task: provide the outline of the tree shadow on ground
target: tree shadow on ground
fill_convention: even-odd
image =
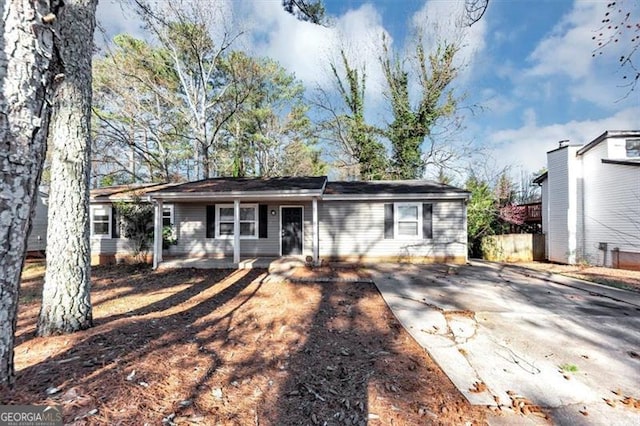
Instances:
[[[398,356],[388,336],[381,330],[371,329],[373,324],[366,324],[366,314],[358,307],[359,299],[376,289],[368,284],[353,284],[348,287],[332,283],[312,285],[321,292],[321,299],[313,316],[305,344],[287,360],[288,379],[280,388],[280,397],[274,409],[274,424],[367,424],[369,410],[369,388],[383,375],[377,370],[384,367],[385,360]],[[391,379],[381,390],[388,397],[392,397],[392,387],[402,386]]]
[[[366,283],[290,283],[275,281],[259,270],[226,271],[222,272],[184,270],[160,275],[145,273],[147,281],[162,277],[169,296],[160,293],[161,300],[132,305],[128,312],[111,315],[105,311],[96,320],[96,328],[65,336],[33,339],[18,347],[18,359],[22,358],[16,389],[0,393],[1,404],[58,404],[63,406],[65,423],[84,424],[187,424],[251,424],[274,425],[323,424],[461,423],[484,418],[482,410],[469,406],[448,379],[400,325],[385,305],[374,285]],[[144,298],[149,291],[163,293],[160,283],[146,283],[127,299]],[[120,277],[113,284],[117,290],[133,291]],[[48,396],[44,391],[54,387],[60,390]],[[24,355],[27,349],[39,355],[33,358]]]
[[[124,317],[142,315],[157,310],[163,310],[185,301],[209,287],[214,285],[231,274],[231,270],[213,270],[206,273],[206,277],[201,273],[194,270],[186,269],[174,271],[152,271],[148,265],[119,265],[106,267],[102,266],[92,267],[92,284],[91,295],[95,321],[95,325]],[[28,315],[21,315],[18,320],[18,327],[19,331],[16,337],[16,345],[23,343],[35,337],[35,329],[39,306],[32,303],[41,299],[44,273],[21,284],[20,295],[20,309],[30,311]],[[172,298],[162,299],[147,306],[145,297],[161,292],[165,292],[174,285],[180,285],[186,287],[178,294],[172,294]],[[125,313],[121,307],[113,307],[119,314],[109,315],[102,315],[100,310],[109,310],[108,304],[117,302],[127,304]]]
[[[151,305],[131,312],[135,316],[125,315],[105,321],[98,319],[94,328],[70,335],[36,340],[46,345],[48,340],[53,346],[66,344],[69,348],[17,372],[18,389],[1,392],[0,404],[46,402],[45,389],[55,387],[68,391],[63,395],[50,398],[51,402],[74,402],[82,406],[102,406],[106,423],[140,424],[147,420],[158,422],[157,414],[147,412],[131,423],[127,421],[139,408],[143,413],[148,402],[142,401],[135,387],[163,384],[165,388],[170,387],[161,365],[148,361],[144,362],[130,380],[126,380],[126,369],[151,356],[156,360],[168,352],[176,352],[185,356],[175,361],[177,368],[198,366],[203,378],[219,364],[219,357],[214,351],[208,350],[196,336],[198,332],[216,327],[215,339],[225,341],[227,327],[216,324],[231,321],[234,313],[254,294],[257,289],[241,300],[237,296],[264,273],[261,269],[210,274],[191,270],[192,283],[188,294],[194,298],[186,308],[180,306],[187,299],[184,291]],[[131,409],[119,414],[111,412],[105,407],[117,399],[131,402]],[[162,399],[159,406],[164,406],[170,413],[174,398]],[[77,407],[71,406],[66,411],[66,415],[78,414]],[[194,358],[195,363],[190,363],[189,356],[198,354]],[[175,398],[189,397],[180,393]]]
[[[375,285],[368,283],[331,283],[294,285],[311,286],[320,291],[320,299],[310,324],[306,341],[286,362],[287,379],[279,388],[279,398],[271,408],[265,408],[264,413],[272,424],[283,425],[316,424],[331,425],[455,423],[464,422],[466,416],[458,411],[466,403],[450,382],[427,355],[404,330],[386,306],[380,304],[380,295]]]

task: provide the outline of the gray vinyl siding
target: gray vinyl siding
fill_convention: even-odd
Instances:
[[[225,257],[233,255],[233,239],[206,238],[206,204],[186,203],[176,203],[174,209],[176,232],[178,244],[170,248],[170,254],[198,256]],[[267,203],[268,208],[267,223],[267,238],[245,239],[240,239],[240,256],[280,256],[280,206],[303,206],[303,234],[304,240],[303,255],[312,255],[312,214],[311,203],[291,203],[281,204]],[[276,212],[275,216],[271,214],[272,209]]]
[[[110,236],[90,236],[90,242],[91,254],[95,255],[98,254],[106,255],[121,254],[133,254],[133,249],[130,240],[124,237],[118,238],[114,238]],[[102,206],[112,209],[111,213],[113,216],[113,206],[106,203],[96,203],[91,206]],[[149,247],[147,251],[149,253],[153,253],[153,242],[151,239],[148,245]]]
[[[465,222],[465,207],[462,200],[433,202],[433,239],[404,239],[396,237],[392,239],[384,239],[384,203],[411,202],[422,203],[423,201],[413,201],[394,200],[392,201],[324,201],[319,204],[319,218],[320,256],[347,256],[380,257],[444,256],[467,257],[467,238]]]
[[[121,254],[130,254],[133,252],[131,244],[129,239],[123,237],[121,238],[114,238],[110,236],[95,236],[91,235],[90,240],[91,253],[94,254],[110,255],[118,253]],[[96,203],[91,206],[95,207],[99,206],[111,209],[111,215],[113,215],[113,205],[105,203]],[[148,252],[151,253],[153,244],[151,240],[149,243],[149,248]]]
[[[608,146],[615,141],[609,140],[586,152],[582,157],[584,172],[584,193],[583,197],[585,230],[583,243],[585,256],[585,260],[592,264],[610,266],[612,258],[611,250],[616,247],[623,251],[640,252],[640,167],[602,163],[602,159],[615,150]],[[600,249],[600,243],[607,243],[606,251]]]
[[[133,251],[129,239],[125,238],[92,237],[90,238],[91,254],[106,254],[106,255],[119,253],[122,254],[131,254]],[[148,252],[153,253],[152,245],[154,244],[150,240]]]
[[[612,249],[617,248],[623,251],[640,252],[640,225],[637,218],[640,217],[640,167],[634,166],[602,163],[602,159],[620,160],[625,154],[623,140],[610,138],[589,149],[581,155],[577,156],[575,146],[548,152],[548,177],[543,187],[543,207],[548,219],[543,219],[543,228],[546,235],[548,260],[565,263],[586,262],[590,264],[610,266],[612,262]]]
[[[388,201],[336,202],[319,200],[318,205],[320,249],[320,256],[350,256],[391,257],[396,256],[409,257],[413,256],[436,257],[467,257],[467,243],[465,207],[463,200],[428,201],[433,204],[433,239],[384,239],[384,203],[405,201],[400,200]],[[206,238],[206,206],[214,203],[174,203],[174,222],[177,244],[165,251],[165,255],[204,257],[233,257],[233,239]],[[288,203],[267,203],[267,238],[240,239],[240,253],[241,257],[280,256],[281,251],[280,238],[281,206],[303,206],[303,256],[313,255],[313,214],[311,202],[292,202]],[[127,238],[100,238],[92,237],[91,242],[92,254],[131,253],[131,248]],[[423,203],[419,200],[410,202]],[[271,215],[272,209],[277,214]]]
[[[542,210],[542,231],[545,236],[545,258],[549,260],[549,210],[548,212],[549,204],[549,196],[548,192],[549,180],[545,179],[541,184]]]
[[[206,204],[186,203],[174,203],[174,223],[177,243],[164,253],[171,255],[186,255],[200,257],[229,257],[233,255],[233,239],[206,238]],[[268,219],[267,232],[268,238],[248,239],[241,239],[240,248],[241,256],[280,256],[280,204],[268,204]],[[132,252],[130,241],[126,238],[91,237],[91,253],[96,254],[123,254]],[[311,203],[287,203],[286,206],[303,206],[303,234],[304,240],[303,255],[312,255],[312,212]],[[153,244],[150,240],[148,252],[153,254]],[[271,210],[275,210],[275,217],[270,214]],[[224,201],[218,204],[229,204]]]
[[[552,261],[563,263],[568,263],[569,247],[569,215],[568,211],[569,207],[569,167],[568,163],[569,159],[569,148],[564,148],[548,153],[548,202],[549,206],[548,213],[548,259]]]

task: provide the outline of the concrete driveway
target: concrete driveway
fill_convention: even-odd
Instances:
[[[530,275],[522,273],[522,269],[481,262],[474,262],[470,265],[455,267],[408,265],[378,265],[370,269],[373,279],[390,308],[415,339],[428,351],[462,393],[474,404],[511,407],[513,399],[520,396],[545,409],[555,424],[640,424],[640,409],[628,408],[622,401],[625,395],[640,399],[640,294],[567,278],[530,271]],[[518,417],[520,423],[537,423],[542,420],[537,416]],[[503,420],[504,424],[514,422],[512,418]],[[501,423],[499,416],[491,423]]]

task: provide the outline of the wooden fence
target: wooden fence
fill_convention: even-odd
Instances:
[[[545,236],[542,234],[505,234],[485,237],[482,241],[482,250],[484,259],[493,261],[512,262],[541,261],[545,259]]]
[[[640,271],[640,253],[629,252],[625,251],[621,251],[618,249],[612,249],[612,265],[614,268],[632,270]]]

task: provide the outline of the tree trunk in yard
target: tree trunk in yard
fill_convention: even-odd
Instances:
[[[65,0],[65,5],[55,25],[59,36],[61,62],[64,78],[53,93],[53,109],[48,143],[52,152],[45,280],[37,333],[41,336],[68,333],[92,327],[92,311],[90,299],[89,191],[90,167],[90,127],[92,90],[91,61],[97,0]]]
[[[50,26],[60,6],[59,1],[37,0],[12,0],[0,2],[0,13],[2,17],[0,29],[0,261],[0,387],[14,384],[14,339],[20,278],[39,183],[46,150],[46,141],[49,119],[51,113],[47,100],[54,76],[50,68],[57,59],[57,52],[53,45],[54,35]]]

